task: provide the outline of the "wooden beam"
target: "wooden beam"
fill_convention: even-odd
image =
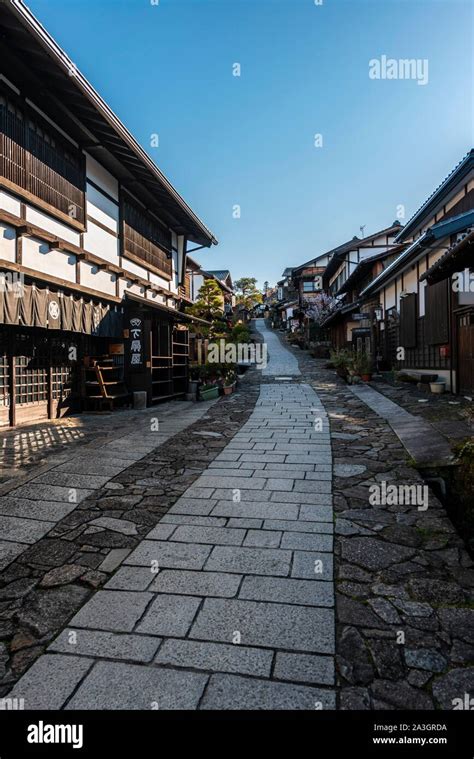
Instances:
[[[46,212],[79,231],[85,231],[86,228],[84,224],[80,222],[59,210],[50,204],[38,198],[27,190],[25,190],[12,182],[0,176],[0,186],[14,194],[20,199],[24,199],[33,205]]]

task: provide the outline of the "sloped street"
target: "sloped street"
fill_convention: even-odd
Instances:
[[[78,545],[88,541],[101,550],[100,561],[86,574],[77,554],[43,576],[40,560],[30,560],[28,581],[3,574],[3,600],[17,590],[15,619],[22,619],[22,630],[10,640],[11,662],[23,652],[25,666],[29,652],[35,660],[8,695],[24,699],[26,709],[343,709],[452,708],[452,702],[471,681],[473,566],[443,508],[432,494],[425,512],[406,505],[369,506],[369,489],[375,482],[420,484],[419,475],[407,465],[407,453],[386,420],[376,414],[319,362],[285,345],[259,321],[256,326],[269,348],[269,363],[262,373],[251,372],[237,394],[210,407],[191,437],[210,446],[191,475],[192,482],[173,497],[163,486],[163,460],[153,452],[110,480],[105,494],[89,494],[61,529],[47,537],[47,548],[57,556],[71,540],[68,529],[79,527]],[[162,475],[146,476],[153,459]],[[169,468],[174,452],[172,439],[166,453]],[[41,614],[51,617],[43,629],[39,621]],[[155,516],[144,520],[144,504]],[[27,572],[21,555],[16,566]]]

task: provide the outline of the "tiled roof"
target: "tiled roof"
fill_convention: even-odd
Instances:
[[[470,169],[474,167],[474,149],[471,149],[445,178],[409,220],[400,232],[396,239],[401,241],[410,234],[415,226],[415,222],[424,214],[428,212],[429,207],[435,205],[443,192],[449,191],[450,185],[453,185],[462,174],[467,173]]]

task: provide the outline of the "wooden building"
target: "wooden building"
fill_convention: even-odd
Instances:
[[[212,271],[203,269],[197,262],[191,260],[191,265],[189,269],[190,277],[190,291],[192,302],[195,302],[198,298],[200,289],[206,280],[212,280],[216,282],[220,290],[222,298],[222,314],[228,316],[232,315],[235,304],[234,288],[231,273],[227,270]]]
[[[472,247],[465,242],[474,227],[474,151],[471,150],[414,215],[396,237],[395,242],[406,245],[404,251],[359,293],[364,311],[369,301],[380,316],[377,326],[377,351],[387,367],[411,370],[424,374],[436,374],[451,391],[473,394],[474,390],[473,375],[472,333],[474,317],[474,286],[469,287],[469,276],[472,269]],[[454,287],[456,269],[460,262],[467,268],[466,281],[467,287]]]
[[[110,402],[124,398],[131,390],[146,390],[148,402],[185,395],[187,382],[187,327],[190,318],[182,310],[191,300],[190,279],[186,278],[188,242],[206,248],[218,242],[63,51],[23,4],[9,0],[0,4],[0,425],[11,425],[60,416],[106,396]]]
[[[376,334],[378,298],[375,296],[372,301],[368,298],[363,301],[360,297],[360,292],[392,263],[406,246],[402,244],[392,246],[368,255],[364,255],[355,266],[351,266],[351,272],[334,293],[334,297],[339,298],[339,303],[323,322],[323,327],[327,332],[334,348],[350,348],[370,354],[375,358],[377,341]]]

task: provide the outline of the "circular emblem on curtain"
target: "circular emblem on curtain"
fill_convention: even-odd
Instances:
[[[59,305],[57,301],[51,300],[48,307],[49,316],[50,316],[52,320],[56,320],[59,319],[60,312],[60,308]]]

